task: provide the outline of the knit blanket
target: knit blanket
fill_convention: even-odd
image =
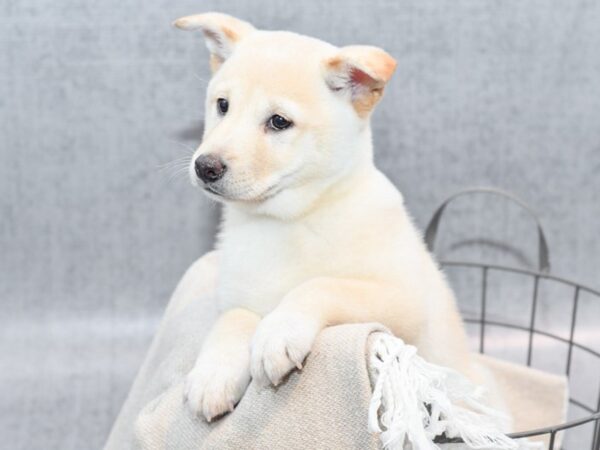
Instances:
[[[204,337],[217,317],[216,305],[210,295],[216,279],[216,268],[211,268],[209,277],[201,259],[189,269],[174,292],[156,335],[106,443],[105,450],[145,449],[149,450],[202,449],[350,449],[365,450],[386,448],[418,450],[444,448],[517,448],[518,443],[508,439],[499,431],[500,416],[480,402],[480,390],[452,371],[427,363],[418,356],[416,349],[394,337],[380,324],[354,324],[326,328],[319,336],[302,370],[293,372],[280,386],[264,388],[251,383],[234,412],[208,424],[192,414],[183,401],[184,378],[193,366]],[[566,383],[564,378],[484,357],[476,356],[480,362],[493,372],[510,407],[516,431],[541,427],[562,422],[565,413]],[[440,434],[464,439],[465,444],[436,444],[433,439]]]

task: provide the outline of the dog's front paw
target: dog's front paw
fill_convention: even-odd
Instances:
[[[217,358],[201,357],[187,377],[184,388],[184,400],[195,415],[201,415],[209,422],[216,417],[232,411],[243,395],[250,381],[249,363],[248,358],[236,359],[233,355],[228,361],[221,355]]]
[[[251,371],[252,377],[259,385],[264,386],[271,384],[278,385],[287,374],[296,367],[301,370],[304,359],[311,349],[313,342],[321,327],[318,321],[306,315],[300,314],[274,311],[261,321],[256,331],[252,342],[251,353]]]

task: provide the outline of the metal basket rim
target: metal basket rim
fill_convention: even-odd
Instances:
[[[532,269],[520,268],[505,265],[477,262],[453,260],[439,260],[438,263],[443,266],[447,265],[456,266],[487,268],[525,274],[564,283],[588,292],[598,296],[600,296],[600,290],[592,288],[579,282],[573,281],[566,278],[554,275],[547,272]]]
[[[450,266],[489,269],[532,276],[541,279],[556,281],[573,287],[580,291],[584,291],[592,294],[600,298],[600,290],[592,288],[588,286],[564,277],[554,275],[542,270],[537,270],[515,267],[507,265],[469,261],[451,260],[442,259],[437,262],[442,267],[446,267]],[[577,419],[536,429],[517,432],[507,434],[507,436],[513,439],[517,439],[550,434],[552,441],[557,432],[582,425],[594,421],[600,424],[600,406],[596,411]],[[443,441],[449,443],[458,442],[462,442],[462,439],[450,439]],[[508,327],[510,324],[496,323],[491,322],[488,324]],[[585,348],[591,352],[596,356],[600,356],[598,352]],[[532,332],[539,333],[539,330],[531,329]]]

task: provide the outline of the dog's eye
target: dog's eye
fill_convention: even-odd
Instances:
[[[292,124],[292,122],[283,117],[279,115],[274,115],[269,118],[269,120],[267,124],[268,127],[274,130],[279,131],[289,128]]]
[[[228,102],[228,100],[223,98],[219,98],[217,101],[217,106],[218,110],[221,115],[225,115],[227,113],[229,105]]]

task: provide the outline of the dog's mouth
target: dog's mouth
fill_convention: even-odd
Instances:
[[[234,193],[230,193],[224,192],[213,185],[206,185],[202,186],[203,189],[209,196],[221,201],[226,201],[246,203],[262,203],[276,196],[289,187],[290,180],[299,172],[300,168],[293,170],[282,176],[275,182],[269,185],[259,193],[257,193],[252,189],[248,189],[242,192]]]
[[[224,197],[224,195],[220,192],[208,185],[206,185],[202,187],[205,191],[211,194],[215,195],[219,197]]]
[[[252,203],[261,203],[279,194],[284,188],[278,183],[270,186],[261,193],[257,195],[247,196],[247,192],[242,194],[234,195],[225,193],[209,185],[203,186],[203,190],[211,196],[216,197],[218,200],[235,202]]]

